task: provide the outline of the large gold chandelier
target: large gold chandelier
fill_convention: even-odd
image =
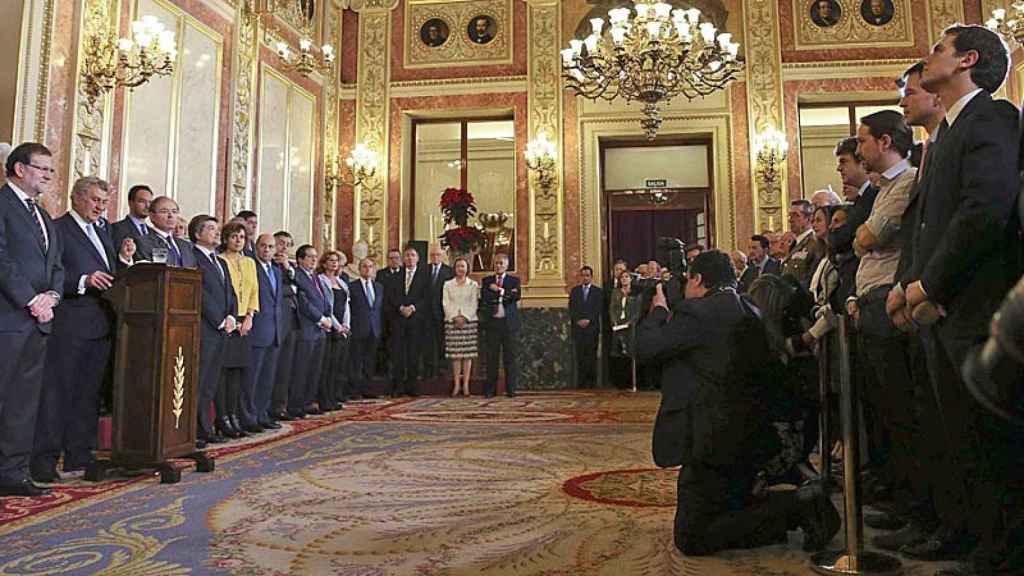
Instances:
[[[605,30],[605,19],[597,18],[591,20],[593,31],[585,40],[570,40],[570,47],[561,51],[563,74],[568,86],[586,98],[612,100],[618,97],[644,103],[642,125],[649,141],[654,139],[662,121],[659,110],[659,104],[681,94],[689,99],[710,94],[725,87],[743,67],[738,58],[739,46],[729,33],[718,33],[713,23],[700,21],[701,12],[697,9],[672,9],[671,4],[638,2],[634,11],[624,7],[608,11],[609,29]]]
[[[1014,41],[1019,45],[1024,43],[1024,1],[1016,1],[1011,3],[1010,8],[1013,12],[1008,14],[1008,10],[1004,8],[997,8],[992,11],[990,19],[986,22],[986,26],[990,29],[1000,34],[1008,43]]]
[[[131,24],[132,38],[119,38],[102,11],[96,11],[90,24],[92,33],[86,36],[83,44],[84,54],[81,74],[84,92],[91,107],[95,106],[103,95],[118,87],[133,88],[143,85],[154,76],[168,76],[173,73],[177,54],[174,31],[167,28],[153,16],[148,15]]]

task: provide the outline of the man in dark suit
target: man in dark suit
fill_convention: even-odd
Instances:
[[[350,377],[351,384],[350,397],[354,399],[376,397],[370,393],[368,381],[374,371],[376,350],[383,332],[382,313],[385,296],[384,285],[374,280],[374,261],[365,257],[359,264],[360,277],[350,283],[351,328]]]
[[[219,443],[227,441],[215,431],[211,408],[221,377],[224,349],[227,336],[241,325],[235,316],[237,312],[237,302],[228,267],[216,254],[216,249],[220,242],[220,227],[217,219],[207,215],[199,215],[190,220],[189,235],[193,243],[193,258],[202,274],[202,285],[203,289],[200,342],[200,374],[199,378],[197,447],[202,448],[208,443]]]
[[[314,406],[322,368],[325,335],[332,329],[331,311],[324,287],[315,273],[318,257],[316,249],[310,245],[302,245],[296,252],[296,261],[298,265],[295,275],[300,333],[295,352],[288,404],[288,411],[291,416],[300,418],[308,414],[321,414],[320,408]]]
[[[639,361],[662,363],[662,398],[653,433],[653,457],[660,467],[682,466],[678,481],[675,545],[686,555],[708,555],[727,548],[750,548],[785,542],[787,529],[801,527],[805,533],[804,546],[808,551],[826,546],[841,525],[839,516],[820,488],[799,492],[772,493],[751,497],[759,471],[781,448],[763,401],[768,385],[762,375],[773,363],[765,330],[756,307],[735,293],[735,272],[728,254],[712,249],[696,257],[689,269],[685,285],[685,298],[670,316],[664,285],[659,285],[652,301],[654,307],[639,326],[636,347]]]
[[[401,383],[397,377],[398,342],[395,336],[398,317],[397,312],[397,307],[391,305],[387,300],[394,292],[391,287],[393,282],[401,283],[402,252],[396,249],[392,249],[387,252],[387,266],[377,271],[376,280],[384,286],[386,300],[383,309],[384,333],[381,339],[384,345],[379,354],[382,360],[377,366],[388,371],[393,390],[401,387]]]
[[[451,267],[443,262],[444,252],[438,243],[431,247],[428,271],[430,279],[429,287],[430,309],[425,321],[423,354],[426,373],[425,377],[432,378],[438,375],[445,364],[444,359],[444,315],[442,301],[444,283],[455,276]]]
[[[1003,296],[1019,276],[1019,224],[1015,209],[1019,186],[1018,164],[1019,156],[1018,112],[1013,105],[990,96],[1003,84],[1010,63],[1005,45],[997,34],[981,26],[951,26],[926,58],[920,86],[939,96],[947,111],[927,156],[909,207],[917,216],[909,263],[904,269],[899,283],[904,289],[906,308],[919,324],[933,386],[941,420],[946,459],[936,501],[942,527],[918,545],[904,547],[903,552],[916,558],[936,559],[960,555],[972,540],[982,544],[971,557],[978,574],[991,572],[990,555],[1000,537],[1000,503],[1008,481],[994,464],[1008,447],[985,442],[979,436],[984,420],[975,410],[958,373],[972,348],[986,340],[988,325]]]
[[[132,238],[138,247],[140,237],[147,235],[152,231],[147,221],[150,210],[150,205],[154,196],[149,186],[142,184],[131,186],[128,195],[129,212],[125,218],[112,224],[110,233],[116,250],[119,250],[121,244],[125,238]]]
[[[738,290],[742,293],[748,292],[752,284],[760,275],[765,274],[781,275],[781,262],[772,257],[769,252],[770,241],[765,235],[753,235],[748,246],[748,264],[739,281]]]
[[[53,335],[49,344],[30,467],[32,478],[38,482],[49,483],[61,481],[56,466],[62,454],[64,472],[82,471],[92,463],[96,440],[101,387],[112,348],[114,312],[101,294],[113,285],[113,274],[118,268],[131,265],[134,243],[123,243],[119,261],[109,234],[95,225],[109,202],[109,185],[98,177],[83,177],[74,184],[71,195],[72,209],[53,224],[63,244],[62,263],[65,271],[62,304],[55,309]]]
[[[249,387],[253,392],[251,406],[243,406],[243,416],[248,422],[242,424],[255,424],[265,429],[278,429],[282,426],[275,422],[271,416],[270,411],[279,351],[288,329],[287,315],[289,311],[283,294],[287,286],[280,268],[274,265],[273,259],[276,249],[276,239],[268,233],[257,237],[255,255],[260,302],[259,312],[255,315],[249,337],[252,348],[251,363],[249,374],[253,381]]]
[[[790,228],[795,237],[795,242],[788,255],[782,263],[782,274],[796,279],[805,290],[809,290],[811,279],[820,261],[825,255],[824,245],[818,242],[810,225],[814,207],[809,201],[802,199],[791,201],[788,216]]]
[[[385,289],[390,291],[386,297],[386,305],[391,308],[390,313],[394,320],[392,336],[395,342],[395,347],[393,361],[396,369],[394,377],[395,385],[393,395],[417,396],[418,366],[422,350],[421,339],[431,307],[429,288],[430,279],[424,267],[418,266],[419,256],[414,247],[407,247],[403,255],[404,265],[399,275],[391,278]]]
[[[496,393],[499,361],[503,362],[506,378],[506,393],[510,398],[516,395],[518,372],[517,360],[518,334],[521,325],[518,313],[518,302],[521,297],[520,281],[517,277],[507,274],[509,260],[507,254],[499,253],[494,258],[495,274],[484,278],[481,287],[481,306],[479,314],[482,322],[485,326],[487,353],[487,379],[485,383],[485,397],[493,397]]]
[[[0,433],[0,496],[36,496],[47,493],[29,479],[29,465],[32,449],[47,347],[55,308],[60,301],[64,283],[64,272],[61,260],[62,242],[49,216],[37,203],[38,196],[49,189],[54,172],[52,155],[44,145],[26,142],[12,150],[5,163],[6,184],[0,190],[0,351]]]
[[[287,412],[294,367],[295,353],[301,334],[299,326],[297,289],[295,283],[297,264],[288,258],[294,244],[291,234],[284,230],[274,233],[275,251],[273,258],[275,266],[281,273],[285,309],[282,340],[279,351],[273,392],[271,402],[271,415],[275,421],[290,421],[296,419]]]
[[[583,266],[579,272],[580,284],[571,290],[569,300],[569,311],[572,324],[571,329],[576,357],[577,377],[577,386],[587,388],[593,387],[597,384],[596,354],[605,308],[605,301],[602,289],[592,284],[594,270],[589,266]]]
[[[258,216],[253,210],[242,210],[234,217],[245,225],[246,233],[246,243],[243,249],[243,255],[255,258],[256,244],[255,238],[258,236]]]
[[[152,233],[140,237],[137,248],[137,256],[138,260],[152,261],[154,248],[162,248],[167,250],[166,265],[188,268],[196,268],[196,262],[195,253],[189,241],[173,236],[180,211],[177,202],[166,196],[161,196],[154,199],[150,205],[150,220],[152,224]]]

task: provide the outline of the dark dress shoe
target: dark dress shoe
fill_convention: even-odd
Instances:
[[[19,482],[11,483],[0,483],[0,497],[10,496],[25,497],[36,497],[46,495],[50,493],[49,489],[37,486],[26,478]]]
[[[201,438],[196,440],[195,445],[196,449],[199,450],[204,450],[207,446],[207,441]]]
[[[889,513],[881,513],[879,514],[868,514],[864,515],[863,521],[865,525],[873,529],[891,531],[902,529],[907,524],[906,520],[896,515]]]
[[[31,469],[30,472],[31,479],[38,483],[47,484],[61,483],[62,479],[55,466],[47,469]]]
[[[913,545],[921,542],[928,537],[928,533],[918,522],[911,520],[901,529],[893,533],[880,535],[873,538],[871,543],[876,547],[885,550],[895,552],[908,545]]]
[[[214,434],[209,436],[201,438],[200,439],[204,441],[208,444],[221,444],[225,443],[229,440],[220,434]]]
[[[276,421],[294,421],[298,419],[298,418],[287,412],[281,412],[273,415],[273,419]]]
[[[215,429],[218,434],[226,438],[234,439],[241,437],[241,431],[236,429],[233,425],[230,419],[226,416],[221,417],[216,419],[215,424]]]
[[[951,568],[941,569],[935,572],[934,576],[982,576],[982,573],[971,568],[967,567],[957,567]]]
[[[360,399],[369,400],[374,400],[379,398],[379,396],[375,394],[363,394]]]
[[[246,432],[245,427],[243,427],[237,415],[229,415],[228,417],[230,420],[232,425],[238,433],[239,437],[248,437],[249,434]]]
[[[324,413],[319,407],[310,407],[305,409],[305,413],[308,415],[320,415]]]
[[[272,420],[268,420],[264,422],[259,422],[261,427],[267,430],[274,430],[281,429],[282,425]]]
[[[260,434],[264,432],[264,428],[260,425],[248,425],[243,428],[244,432],[251,434]]]
[[[508,397],[512,398],[517,396],[517,393],[513,392],[509,392],[505,395]]]
[[[899,549],[900,553],[915,559],[926,561],[935,561],[956,560],[964,558],[970,547],[969,539],[964,534],[942,527],[934,533],[918,543],[904,546]]]

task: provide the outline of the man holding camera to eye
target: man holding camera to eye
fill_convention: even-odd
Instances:
[[[687,556],[708,555],[727,548],[749,548],[784,542],[788,528],[803,528],[805,550],[822,549],[840,528],[840,517],[818,485],[789,492],[764,492],[757,488],[759,471],[781,449],[763,400],[768,381],[763,375],[774,366],[758,308],[736,293],[735,271],[729,255],[715,249],[696,255],[685,278],[685,298],[670,313],[665,283],[656,286],[651,311],[639,327],[636,345],[638,361],[661,364],[662,400],[653,433],[653,457],[660,467],[682,466],[678,482],[678,500],[674,534],[676,546]]]

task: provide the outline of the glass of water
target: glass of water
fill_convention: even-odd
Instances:
[[[165,247],[154,247],[152,250],[152,263],[165,264],[167,263],[169,250]]]

